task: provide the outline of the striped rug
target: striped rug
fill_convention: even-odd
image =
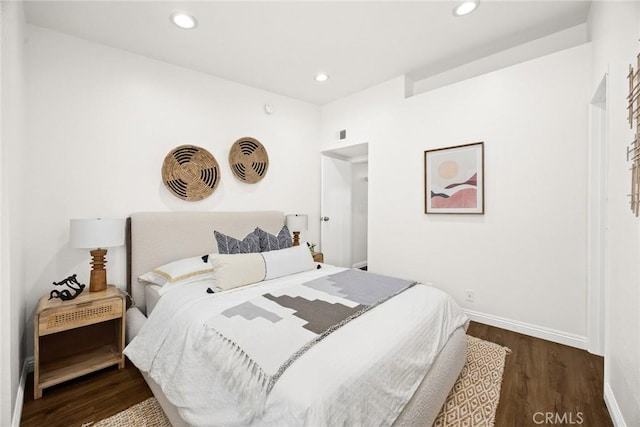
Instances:
[[[506,354],[511,351],[507,348],[475,337],[467,336],[467,359],[461,373],[434,423],[434,427],[488,427],[494,425],[495,415],[498,404]],[[155,398],[152,397],[113,416],[93,424],[87,424],[84,426],[99,427],[171,427],[170,423]]]

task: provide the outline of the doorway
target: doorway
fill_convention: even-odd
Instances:
[[[323,151],[321,155],[321,228],[320,249],[323,253],[325,262],[338,266],[360,268],[367,267],[368,197],[368,143],[364,143],[336,149]]]

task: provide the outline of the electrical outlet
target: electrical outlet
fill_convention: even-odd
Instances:
[[[466,289],[465,292],[465,301],[470,302],[474,302],[474,290],[470,289]]]

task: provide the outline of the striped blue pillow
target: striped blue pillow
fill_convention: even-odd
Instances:
[[[218,253],[223,254],[257,253],[261,252],[259,236],[254,232],[249,233],[244,239],[240,240],[214,230],[214,233],[218,247]]]
[[[269,233],[263,230],[258,227],[253,231],[259,238],[260,252],[267,252],[272,250],[276,250],[288,248],[292,247],[292,238],[289,230],[285,224],[280,231],[277,236]]]

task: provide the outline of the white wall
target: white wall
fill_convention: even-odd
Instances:
[[[21,241],[22,231],[21,218],[22,200],[21,173],[22,161],[21,148],[23,143],[25,114],[24,107],[24,16],[21,2],[0,2],[0,26],[1,30],[0,47],[0,74],[1,78],[0,95],[1,104],[0,127],[0,235],[1,239],[0,254],[0,338],[0,425],[5,426],[11,425],[13,412],[16,402],[24,353],[23,343],[25,330],[25,303]]]
[[[24,256],[31,261],[24,280],[30,317],[39,297],[51,290],[51,282],[77,272],[82,283],[88,283],[89,251],[68,249],[68,224],[70,218],[97,217],[124,217],[136,211],[201,210],[249,210],[264,209],[306,213],[319,218],[319,112],[318,107],[207,75],[37,27],[28,26],[28,143],[24,150],[27,161],[22,178],[26,193],[24,215]],[[222,170],[221,182],[211,197],[199,202],[185,202],[173,196],[164,188],[160,172],[163,159],[170,150],[183,143],[203,146],[215,156]],[[228,150],[234,141],[243,136],[255,137],[266,146],[270,160],[269,172],[262,181],[254,185],[244,184],[234,178],[228,164]],[[124,248],[113,248],[108,253],[108,281],[124,287],[125,279]],[[318,242],[319,224],[311,220],[306,239]],[[273,115],[264,114],[264,103],[269,103],[276,109]]]
[[[630,179],[629,164],[626,160],[626,149],[634,137],[627,120],[628,67],[630,63],[637,69],[636,56],[640,50],[638,39],[640,35],[640,7],[638,2],[593,2],[589,17],[589,26],[593,48],[593,60],[590,90],[594,91],[603,75],[608,72],[607,111],[608,203],[606,207],[607,225],[607,253],[605,301],[605,399],[617,426],[640,426],[640,263],[640,220],[633,215],[629,207]]]
[[[585,347],[586,261],[587,143],[590,66],[590,45],[583,45],[474,78],[404,100],[404,86],[401,78],[325,106],[322,111],[322,143],[328,146],[336,143],[332,139],[335,129],[347,129],[353,143],[369,141],[369,270],[431,282],[447,291],[465,308],[485,316],[483,320],[504,320],[513,329],[520,328],[581,347]],[[423,150],[477,141],[485,142],[486,214],[477,216],[424,214],[423,173]],[[475,303],[464,302],[464,290],[475,289]]]
[[[484,74],[532,59],[587,43],[587,24],[581,24],[534,40],[481,58],[466,64],[461,65],[433,76],[417,79],[412,83],[409,91],[411,95],[421,93]]]

